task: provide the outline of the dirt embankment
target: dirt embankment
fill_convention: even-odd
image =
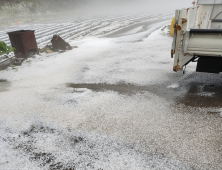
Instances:
[[[48,18],[58,18],[65,15],[66,16],[70,16],[70,13],[77,13],[83,6],[87,6],[88,2],[88,0],[80,0],[82,1],[76,0],[0,0],[0,18],[1,26],[9,26],[13,24],[18,19],[19,23],[23,23],[31,21],[32,22],[38,20],[43,19],[47,19],[52,20]]]
[[[85,5],[87,5],[88,0],[79,1],[77,0],[28,0],[0,0],[0,18],[20,17],[29,16],[27,15],[36,16],[43,15],[56,14],[63,13],[69,11],[73,11],[77,10],[80,6]]]

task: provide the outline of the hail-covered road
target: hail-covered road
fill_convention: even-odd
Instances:
[[[185,74],[172,72],[173,61],[170,57],[172,38],[168,34],[168,28],[171,11],[144,14],[123,15],[93,18],[70,19],[46,23],[36,23],[32,25],[22,25],[15,27],[5,28],[0,31],[0,39],[10,44],[6,32],[21,29],[34,29],[39,47],[45,46],[51,39],[53,34],[57,33],[72,45],[79,47],[63,53],[42,54],[33,58],[29,58],[19,67],[11,67],[0,72],[0,169],[19,169],[23,170],[37,169],[94,170],[146,170],[167,169],[171,170],[206,169],[222,170],[222,118],[221,110],[222,104],[222,75],[195,73],[195,65],[190,65],[187,69]]]

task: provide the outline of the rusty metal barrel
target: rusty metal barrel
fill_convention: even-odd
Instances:
[[[37,44],[34,32],[36,31],[34,30],[21,30],[17,31],[9,32],[6,34],[8,34],[11,42],[12,47],[16,48],[15,49],[14,53],[16,57],[21,58],[27,58],[32,54],[34,53],[39,54],[39,50]]]

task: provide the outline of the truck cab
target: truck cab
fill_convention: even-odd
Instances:
[[[172,47],[171,52],[171,56],[174,60],[173,70],[177,72],[178,71],[182,71],[185,66],[191,62],[197,62],[196,72],[218,73],[222,72],[222,0],[198,0],[195,6],[186,9],[176,10],[175,15],[174,33]]]

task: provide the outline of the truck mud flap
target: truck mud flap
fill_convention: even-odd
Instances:
[[[204,33],[206,34],[213,33],[222,33],[222,29],[190,29],[190,33],[192,34],[193,33],[205,34]]]
[[[221,70],[222,66],[222,58],[218,57],[200,57],[198,60],[196,71],[199,72],[215,73],[220,73],[222,69]]]

